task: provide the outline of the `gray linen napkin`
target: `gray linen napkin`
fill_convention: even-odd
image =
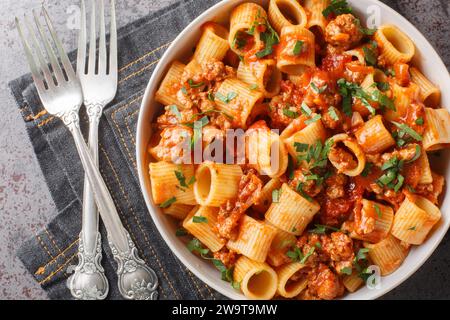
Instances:
[[[106,110],[100,125],[100,155],[101,171],[111,192],[121,218],[136,244],[140,255],[157,272],[160,282],[160,298],[165,299],[224,299],[221,295],[204,284],[182,265],[163,241],[149,215],[139,187],[136,169],[135,148],[136,139],[135,132],[140,102],[148,80],[157,63],[170,43],[186,25],[219,0],[191,0],[178,2],[171,6],[137,21],[119,30],[119,83],[117,97]],[[18,251],[18,256],[29,271],[52,299],[71,299],[66,287],[67,267],[77,263],[77,247],[81,221],[81,204],[83,185],[83,171],[70,135],[59,120],[45,113],[29,74],[10,82],[10,87],[26,125],[28,133],[58,212],[57,216],[38,234],[25,243]],[[449,46],[448,5],[447,1],[383,0],[404,15],[420,29],[441,54],[448,66],[450,65]],[[109,248],[104,244],[103,263],[111,285],[109,299],[120,299],[116,283],[115,265]],[[430,283],[429,278],[416,276],[407,283],[423,287]],[[406,297],[412,291],[403,286],[386,297]],[[86,130],[87,116],[82,113],[82,127]],[[106,239],[104,227],[102,229],[103,239]],[[450,254],[448,249],[445,254],[448,260]],[[70,53],[72,61],[76,54]]]

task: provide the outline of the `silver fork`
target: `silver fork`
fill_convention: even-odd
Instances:
[[[86,74],[86,16],[85,1],[81,0],[81,22],[79,34],[77,64],[77,75],[81,83],[85,105],[89,119],[89,145],[92,156],[98,167],[98,126],[104,107],[113,100],[117,89],[117,41],[114,0],[111,1],[110,45],[110,60],[109,71],[107,66],[106,37],[104,15],[104,1],[100,0],[100,35],[98,65],[98,74],[96,71],[96,1],[92,0],[91,26],[88,69]],[[86,175],[84,181],[82,221],[82,228],[79,238],[79,264],[69,279],[67,283],[72,295],[78,299],[104,299],[107,295],[109,286],[102,267],[100,263],[102,258],[101,247],[101,236],[98,230],[99,216],[91,188]],[[90,292],[89,288],[96,287],[95,294],[86,296],[86,292]],[[86,263],[90,265],[90,269],[86,269]]]
[[[158,295],[157,291],[158,281],[155,273],[138,256],[136,247],[129,234],[123,226],[120,219],[111,196],[95,162],[84,140],[80,129],[78,112],[83,100],[82,88],[59,39],[56,34],[47,12],[43,7],[44,17],[59,57],[52,48],[36,13],[34,12],[34,20],[51,65],[51,72],[38,43],[36,35],[27,18],[25,19],[29,32],[29,38],[32,43],[32,48],[24,35],[21,23],[15,17],[15,21],[31,71],[34,82],[43,105],[49,114],[59,117],[72,134],[81,161],[96,201],[97,206],[107,231],[109,243],[114,257],[118,264],[117,274],[119,291],[126,299],[156,299]],[[85,264],[86,271],[93,270],[94,266]],[[95,292],[96,288],[90,288],[91,292]],[[31,51],[33,46],[35,54]]]

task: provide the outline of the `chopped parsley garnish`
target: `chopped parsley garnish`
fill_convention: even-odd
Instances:
[[[185,86],[184,85],[181,89],[181,90],[184,95],[188,95],[188,94],[187,90]]]
[[[266,31],[260,34],[260,38],[265,44],[265,48],[255,54],[257,58],[262,58],[269,55],[273,53],[273,49],[274,45],[278,44],[280,40],[278,35],[276,31],[272,28],[266,18],[264,23],[267,29]]]
[[[201,216],[193,216],[193,223],[207,223],[208,221],[207,217]]]
[[[178,120],[181,120],[182,118],[182,116],[176,105],[171,105],[168,107],[171,112],[175,115]]]
[[[200,241],[197,239],[195,238],[191,240],[187,245],[188,250],[192,252],[196,252],[203,256],[209,253],[209,249],[204,248]]]
[[[378,204],[374,204],[374,208],[376,213],[377,213],[378,217],[380,218],[382,217],[382,213],[380,208]]]
[[[309,169],[318,168],[324,168],[328,161],[328,154],[331,148],[334,143],[332,139],[328,139],[324,144],[319,140],[314,144],[309,146],[307,152],[297,157],[298,162],[305,161],[309,163]]]
[[[417,230],[416,229],[416,226],[411,226],[413,227],[408,228],[408,230],[413,231]]]
[[[305,264],[308,258],[314,253],[315,249],[315,247],[311,247],[309,251],[304,255],[302,252],[300,248],[296,247],[292,250],[287,252],[286,254],[292,261],[302,263],[300,264]]]
[[[313,229],[308,230],[309,233],[321,234],[325,234],[327,231],[328,230],[335,231],[339,231],[339,229],[334,227],[324,225],[316,224],[315,223],[315,228]]]
[[[299,117],[299,116],[298,112],[290,110],[289,108],[285,108],[282,110],[283,114],[284,115],[290,118],[294,119]]]
[[[335,109],[333,106],[329,107],[328,112],[328,113],[333,120],[338,121],[339,119],[339,117],[337,113],[336,108]]]
[[[361,176],[366,177],[371,173],[371,170],[373,166],[373,164],[369,162],[366,162],[366,164],[362,172],[361,171]]]
[[[355,23],[362,34],[369,36],[371,36],[378,30],[375,28],[366,28],[362,27],[360,20],[357,18],[355,18]]]
[[[226,96],[219,92],[216,92],[215,97],[215,98],[220,100],[221,101],[226,104],[230,103],[231,101],[237,97],[237,93],[233,92],[229,92]]]
[[[388,82],[378,82],[377,84],[377,88],[382,91],[386,91],[390,89],[390,86]]]
[[[188,79],[188,83],[191,88],[198,88],[204,86],[204,82],[195,83],[192,79]]]
[[[208,100],[209,100],[214,102],[215,100],[214,94],[212,92],[208,92],[208,96],[207,94]]]
[[[408,162],[410,163],[416,161],[421,155],[421,147],[418,145],[416,145],[415,149],[415,153],[414,157],[410,160]]]
[[[310,202],[314,201],[313,200],[312,197],[307,194],[303,189],[304,185],[304,183],[300,182],[299,182],[296,188],[297,192],[299,192],[301,196]]]
[[[178,228],[176,231],[176,233],[175,233],[177,237],[182,237],[188,235],[188,233],[186,229],[182,228]]]
[[[163,202],[158,206],[161,208],[166,208],[170,206],[172,204],[176,202],[176,197],[171,197],[173,198],[170,198]]]
[[[251,90],[255,90],[259,89],[258,85],[257,84],[253,84],[248,88]]]
[[[196,121],[192,123],[188,123],[184,124],[186,126],[191,128],[195,128],[196,126],[200,128],[200,129],[205,126],[209,123],[209,120],[207,116],[203,116],[201,119],[197,120]]]
[[[272,192],[272,202],[274,203],[278,203],[279,201],[281,190],[282,189],[274,189]]]
[[[293,179],[294,177],[294,173],[295,169],[294,162],[293,158],[289,155],[288,156],[288,164],[286,172],[289,179]]]
[[[390,189],[394,189],[395,193],[401,188],[404,182],[404,177],[400,173],[403,167],[404,160],[398,160],[398,157],[394,157],[384,163],[381,168],[385,172],[382,176],[378,178],[377,183],[382,187],[386,186]]]
[[[343,14],[352,13],[352,9],[349,5],[346,0],[332,0],[329,6],[322,11],[323,16],[327,18],[330,14],[339,15]]]
[[[310,82],[310,85],[313,90],[318,94],[320,94],[324,92],[327,88],[327,85],[326,84],[323,86],[319,88],[317,86],[314,82]]]
[[[370,250],[367,248],[361,248],[355,256],[354,260],[353,261],[353,265],[355,268],[357,272],[359,277],[365,281],[367,281],[367,280],[372,273],[369,272],[367,268],[368,265],[367,254]]]
[[[187,182],[186,184],[186,179],[182,171],[175,170],[174,172],[177,179],[178,180],[181,187],[188,187]]]
[[[399,123],[394,121],[390,121],[399,129],[400,132],[399,133],[407,134],[408,135],[417,141],[422,141],[422,136],[413,129],[407,125],[403,123]]]
[[[239,49],[241,49],[245,47],[247,43],[247,40],[245,38],[241,37],[240,36],[239,31],[237,34],[236,32],[235,38],[234,38],[232,43],[232,47]]]
[[[302,51],[302,49],[304,42],[300,40],[297,40],[294,46],[293,53],[295,55],[299,55]]]
[[[301,112],[306,115],[311,117],[312,111],[308,105],[304,102],[302,102],[301,108]]]
[[[367,248],[360,248],[354,259],[355,262],[361,260],[366,260],[367,258],[367,254],[369,251],[369,249]]]
[[[294,142],[294,146],[297,153],[298,151],[298,153],[307,151],[309,146],[308,144],[298,142]]]
[[[312,118],[311,118],[305,121],[304,123],[307,125],[311,124],[321,119],[321,115],[319,114],[314,115]]]
[[[415,123],[418,125],[423,125],[424,124],[424,120],[423,117],[418,117],[420,118],[416,119]]]
[[[351,275],[352,273],[352,268],[348,267],[345,267],[341,269],[340,272],[340,273],[348,275]]]

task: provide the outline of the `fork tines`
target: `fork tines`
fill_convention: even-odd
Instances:
[[[49,32],[53,40],[53,44],[56,48],[56,52],[50,43],[48,38],[41,23],[37,12],[33,10],[34,21],[38,32],[38,37],[27,16],[24,16],[25,25],[27,26],[29,36],[27,38],[21,23],[16,16],[15,23],[19,33],[32,74],[36,86],[39,92],[43,92],[54,87],[62,87],[70,81],[76,81],[76,76],[68,57],[63,48],[62,44],[58,38],[52,24],[46,9],[42,6],[42,12]],[[49,61],[52,69],[49,68],[38,40],[39,37],[43,45]]]
[[[86,10],[85,1],[81,0],[81,28],[79,33],[77,59],[77,74],[84,74],[88,73],[103,74],[117,73],[117,37],[115,13],[115,0],[110,0],[110,42],[109,63],[108,65],[106,42],[105,19],[105,11],[104,0],[99,0],[100,22],[98,64],[96,57],[96,37],[97,33],[96,28],[96,1],[92,0],[92,8],[90,20],[89,51],[88,64],[86,70],[86,40],[87,36],[86,19]]]

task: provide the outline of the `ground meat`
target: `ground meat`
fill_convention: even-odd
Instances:
[[[292,189],[296,190],[297,187],[299,183],[303,183],[303,187],[302,189],[306,194],[312,197],[314,197],[322,191],[323,185],[318,185],[316,180],[307,180],[306,177],[309,173],[310,174],[308,170],[300,167],[299,169],[295,170],[293,174],[294,174],[293,179],[289,181],[289,185]]]
[[[328,156],[330,160],[331,161],[335,163],[339,164],[339,166],[338,170],[341,171],[354,168],[358,165],[356,160],[355,160],[353,155],[348,152],[343,148],[339,147],[335,145],[331,149]]]
[[[362,39],[363,35],[359,24],[356,18],[351,14],[342,14],[344,15],[339,15],[328,24],[325,31],[325,40],[333,46],[341,48],[345,50],[355,45]]]
[[[179,115],[175,114],[170,106],[166,106],[164,114],[163,114],[157,118],[157,128],[161,130],[166,128],[172,126],[179,124],[191,122],[195,119],[195,114],[199,112],[196,108],[184,109],[179,110]]]
[[[164,129],[161,133],[161,139],[156,147],[152,148],[151,152],[154,157],[160,161],[167,161],[177,163],[181,162],[185,162],[185,160],[190,159],[190,148],[189,148],[192,135],[193,134],[192,129],[184,126],[172,126]]]
[[[432,171],[433,182],[430,184],[419,184],[415,189],[416,193],[425,197],[431,201],[435,204],[438,205],[438,200],[441,193],[442,193],[445,181],[444,177],[433,172]]]
[[[326,111],[330,106],[337,106],[341,99],[341,95],[336,92],[335,83],[327,72],[319,69],[316,69],[312,75],[309,83],[304,89],[305,93],[304,95],[303,102],[307,104],[311,108],[315,107],[322,111]]]
[[[320,223],[326,225],[330,226],[339,227],[342,222],[348,219],[352,209],[353,205],[353,201],[345,197],[341,198],[334,199],[326,198],[321,204],[321,209],[320,213],[317,218]]]
[[[343,174],[335,174],[326,179],[325,183],[327,187],[326,188],[326,193],[327,197],[331,199],[335,199],[343,197],[345,194],[345,185],[347,184],[348,180],[347,176]]]
[[[374,71],[373,67],[368,67],[363,65],[358,61],[354,61],[349,63],[348,63],[345,70],[344,77],[347,81],[358,84],[361,84],[368,74]]]
[[[294,119],[286,114],[288,114],[285,109],[290,111],[296,114],[300,114],[300,109],[294,105],[284,101],[282,95],[273,97],[269,105],[269,116],[271,120],[271,128],[283,129],[290,124]]]
[[[247,209],[256,202],[260,195],[263,183],[256,175],[254,170],[249,170],[246,174],[241,177],[239,185],[238,198],[234,201],[228,201],[221,206],[218,214],[216,226],[221,237],[225,239],[232,239],[237,236],[238,222]]]
[[[333,109],[335,114],[337,115],[333,116],[335,115],[332,116],[329,110],[331,108],[326,108],[328,109],[323,111],[325,112],[322,112],[322,119],[321,117],[322,122],[326,128],[333,129],[333,130],[338,128],[342,123],[343,116],[342,115],[340,111],[336,108]]]
[[[411,143],[399,150],[393,150],[395,151],[389,153],[385,153],[381,155],[381,159],[383,162],[387,162],[395,157],[399,160],[409,161],[415,157],[416,153],[416,149],[419,145],[415,143]]]
[[[324,264],[320,264],[320,265],[312,270],[308,275],[308,287],[306,292],[304,298],[315,298],[327,300],[331,300],[344,294],[345,289],[339,278],[329,267]]]
[[[214,258],[219,260],[224,264],[226,268],[228,268],[232,267],[235,263],[237,259],[237,253],[234,251],[230,250],[226,247],[225,247],[220,250],[216,252],[213,254]]]
[[[351,238],[342,232],[333,232],[329,237],[323,239],[322,246],[323,250],[328,253],[332,261],[338,262],[343,261],[350,261],[354,259],[353,243]]]

